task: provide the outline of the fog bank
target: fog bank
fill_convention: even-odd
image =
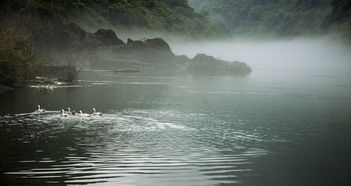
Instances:
[[[332,74],[339,73],[346,74],[351,71],[351,48],[337,41],[327,38],[301,38],[303,37],[286,40],[267,40],[241,39],[235,38],[227,40],[209,41],[196,42],[192,41],[170,41],[171,49],[178,55],[187,55],[188,57],[192,57],[198,53],[205,53],[225,60],[236,61],[241,61],[246,63],[253,68],[253,73],[260,71],[275,71],[304,72],[315,74],[330,72]]]

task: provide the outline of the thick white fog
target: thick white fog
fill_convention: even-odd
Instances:
[[[198,53],[205,53],[221,59],[233,61],[236,60],[244,62],[253,68],[253,73],[260,71],[289,71],[305,73],[306,72],[316,75],[341,73],[346,74],[351,72],[351,48],[331,39],[323,38],[295,38],[297,39],[281,40],[264,40],[242,39],[235,39],[216,41],[201,42],[185,41],[179,42],[173,41],[170,42],[172,50],[178,55],[187,55],[188,57],[192,57]]]

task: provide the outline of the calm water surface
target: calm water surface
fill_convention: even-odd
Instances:
[[[0,185],[74,184],[111,185],[262,185],[350,185],[351,148],[351,76],[346,74],[280,73],[258,70],[246,78],[232,77],[154,76],[143,76],[135,74],[116,74],[110,73],[100,74],[97,81],[88,81],[72,86],[60,86],[51,91],[39,91],[33,88],[13,91],[1,95],[0,102]],[[58,113],[59,109],[68,107],[90,113],[93,106],[105,114],[101,117],[82,118],[77,116],[63,118]],[[50,111],[39,115],[32,112],[38,103]]]

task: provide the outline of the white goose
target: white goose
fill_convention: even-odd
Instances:
[[[90,115],[86,113],[82,113],[81,109],[79,112],[81,117],[90,117]]]
[[[102,113],[100,112],[96,112],[96,110],[97,109],[93,108],[92,107],[93,111],[92,115],[102,116]]]
[[[67,114],[71,115],[75,115],[77,113],[73,110],[72,112],[70,107],[66,108],[68,109]]]
[[[37,105],[38,109],[37,108],[36,112],[41,113],[45,112],[46,110],[45,109],[41,109],[40,105]]]
[[[68,116],[67,112],[66,114],[63,108],[61,111],[61,116],[66,117]]]

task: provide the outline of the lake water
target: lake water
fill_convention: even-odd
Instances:
[[[76,85],[60,86],[51,91],[40,91],[34,88],[23,89],[2,94],[0,100],[0,185],[80,184],[107,185],[246,185],[254,186],[270,185],[300,185],[350,185],[351,145],[351,74],[345,72],[345,68],[338,71],[298,72],[257,68],[247,77],[214,77],[174,76],[149,76],[134,74],[125,74],[103,73],[94,78],[86,76],[87,81]],[[58,110],[68,107],[90,113],[93,106],[104,115],[84,118],[78,116],[60,117]],[[50,111],[40,115],[33,113],[38,104]]]

